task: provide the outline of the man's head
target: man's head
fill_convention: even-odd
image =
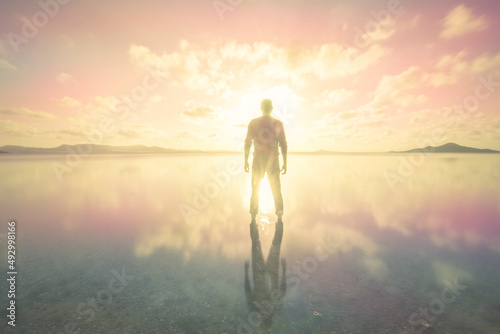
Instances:
[[[270,115],[273,109],[273,105],[271,100],[269,99],[263,99],[261,103],[261,110],[264,115]]]

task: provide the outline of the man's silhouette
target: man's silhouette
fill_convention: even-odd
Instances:
[[[246,299],[249,312],[258,312],[260,315],[260,329],[267,330],[271,328],[273,315],[282,309],[283,305],[283,299],[286,293],[286,263],[285,259],[281,259],[282,269],[281,281],[279,277],[280,253],[281,244],[283,236],[283,222],[279,221],[276,225],[275,233],[270,251],[266,262],[264,258],[257,225],[254,220],[250,225],[250,231],[252,243],[252,258],[253,290],[250,283],[249,266],[249,261],[245,262],[245,275],[244,282]]]
[[[249,173],[249,164],[248,160],[252,143],[254,144],[254,154],[252,166],[252,193],[250,203],[250,211],[253,221],[258,213],[259,203],[259,191],[260,183],[267,172],[274,199],[278,221],[282,221],[283,209],[283,200],[281,191],[280,174],[279,155],[278,144],[281,149],[281,153],[283,157],[283,166],[281,169],[285,175],[287,170],[287,143],[283,123],[270,115],[273,109],[272,101],[268,99],[264,99],[261,103],[262,116],[251,120],[249,124],[245,141],[245,171]]]

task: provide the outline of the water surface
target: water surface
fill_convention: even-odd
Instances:
[[[54,161],[66,165],[65,156],[24,156],[2,155],[0,159],[1,190],[0,195],[0,233],[7,233],[7,220],[17,221],[17,326],[6,330],[13,333],[59,333],[78,328],[84,333],[258,333],[259,321],[247,306],[244,281],[246,261],[253,262],[249,223],[250,176],[241,170],[243,157],[227,155],[87,155],[59,180],[53,168]],[[289,155],[289,172],[282,179],[285,208],[283,237],[279,257],[285,259],[287,287],[282,309],[272,316],[272,333],[500,333],[500,187],[500,155],[436,154],[427,156],[417,164],[405,165],[411,156],[399,155],[345,156],[323,155]],[[258,228],[264,257],[271,247],[276,225],[270,188],[263,180]],[[1,237],[2,272],[7,273],[6,237]],[[3,280],[0,300],[5,306],[7,282]],[[2,316],[0,327],[6,328],[6,317]]]

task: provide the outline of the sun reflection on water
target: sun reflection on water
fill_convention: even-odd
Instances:
[[[275,212],[275,207],[274,200],[269,181],[267,175],[266,175],[261,182],[260,186],[259,197],[259,210],[262,215],[269,216]]]

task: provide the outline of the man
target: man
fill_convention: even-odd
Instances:
[[[250,203],[250,211],[253,223],[258,212],[259,202],[259,191],[260,183],[267,172],[274,199],[278,222],[282,222],[283,208],[283,200],[281,191],[280,174],[279,157],[278,144],[281,149],[281,153],[283,157],[283,167],[280,169],[285,175],[287,171],[287,143],[283,123],[270,115],[273,109],[272,101],[268,99],[264,99],[261,103],[262,116],[251,120],[248,126],[247,135],[245,141],[245,172],[249,172],[249,165],[248,160],[251,147],[253,141],[254,147],[254,154],[252,166],[252,193]]]

